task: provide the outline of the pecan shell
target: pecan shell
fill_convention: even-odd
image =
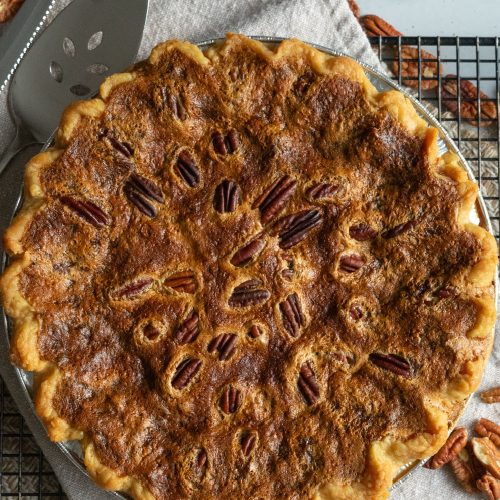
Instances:
[[[186,318],[179,326],[175,334],[176,340],[181,344],[185,344],[193,342],[198,336],[200,332],[199,321],[199,315],[196,309],[192,309]]]
[[[173,377],[171,383],[173,387],[179,390],[185,388],[192,380],[198,372],[202,364],[201,360],[193,358],[187,358],[179,364]]]
[[[252,208],[260,208],[262,224],[265,224],[269,222],[284,209],[285,205],[293,194],[297,186],[297,181],[292,179],[290,176],[286,175],[278,179],[265,190],[255,201]]]
[[[97,228],[100,228],[109,224],[109,219],[105,212],[100,207],[89,201],[75,198],[68,196],[63,196],[59,199],[61,203],[71,209],[77,215]]]
[[[182,150],[178,156],[176,164],[176,170],[178,174],[190,188],[196,187],[200,181],[200,173],[195,161],[192,155],[186,150]]]
[[[412,376],[412,368],[409,362],[404,358],[400,356],[393,354],[386,354],[378,352],[374,352],[369,355],[369,361],[371,362],[380,368],[390,371],[398,375],[408,378]]]
[[[452,432],[443,446],[438,451],[425,465],[426,468],[432,469],[436,469],[440,468],[459,454],[459,452],[467,445],[468,434],[466,429],[462,427],[458,427]]]
[[[239,204],[241,199],[240,190],[237,184],[230,180],[225,180],[217,186],[214,195],[214,207],[217,212],[222,213],[227,213],[234,212]]]
[[[270,292],[262,287],[261,289],[262,283],[259,279],[250,279],[235,287],[229,299],[229,305],[232,307],[247,307],[247,306],[260,304],[268,300],[270,296]]]
[[[283,325],[287,332],[293,337],[297,337],[301,329],[305,324],[305,317],[302,311],[301,303],[297,293],[291,293],[284,301],[279,304],[279,309],[281,313]]]
[[[299,375],[297,385],[299,390],[307,404],[310,405],[314,404],[320,397],[320,388],[318,383],[314,372],[311,367],[309,361],[302,364]]]

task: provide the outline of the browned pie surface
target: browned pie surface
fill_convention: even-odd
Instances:
[[[42,172],[41,185],[52,198],[34,218],[23,239],[34,263],[21,276],[21,292],[40,315],[39,351],[66,374],[55,401],[57,412],[75,428],[85,431],[94,442],[99,459],[107,466],[140,479],[158,498],[304,498],[327,479],[349,482],[362,478],[369,443],[390,436],[405,438],[427,429],[423,398],[459,373],[466,358],[485,356],[487,341],[469,340],[465,334],[476,322],[477,308],[460,294],[461,275],[479,259],[479,242],[455,224],[459,196],[451,179],[431,173],[420,143],[388,116],[367,103],[359,84],[333,75],[316,75],[291,56],[271,64],[236,41],[218,64],[201,66],[174,49],[157,68],[142,64],[138,78],[114,89],[101,120],[86,119],[61,157]],[[233,254],[255,238],[249,248]]]

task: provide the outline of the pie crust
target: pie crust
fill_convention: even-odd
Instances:
[[[478,191],[452,153],[437,157],[437,130],[427,126],[401,92],[377,92],[357,63],[347,57],[331,57],[297,40],[286,40],[274,49],[243,36],[229,34],[224,42],[204,52],[190,43],[172,40],[155,47],[148,60],[105,80],[96,99],[74,103],[64,111],[53,148],[34,157],[26,167],[24,205],[4,236],[11,262],[0,281],[4,307],[13,322],[12,361],[36,375],[36,407],[53,441],[80,440],[87,470],[101,487],[124,492],[135,498],[385,498],[401,465],[432,455],[445,441],[458,406],[476,390],[491,350],[496,313],[493,296],[498,247],[492,235],[468,219]]]

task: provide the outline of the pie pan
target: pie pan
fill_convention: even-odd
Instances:
[[[420,116],[425,120],[428,125],[436,128],[439,133],[438,145],[440,154],[450,150],[458,156],[460,165],[467,173],[470,179],[474,180],[473,172],[445,130],[426,108],[399,86],[384,75],[361,62],[356,61],[361,65],[370,81],[379,91],[394,90],[401,92],[410,100]],[[2,225],[1,230],[9,224],[11,219],[22,205],[21,182],[10,182],[4,183],[5,197],[0,198],[0,214],[4,214],[1,221]],[[33,379],[32,375],[18,368],[14,368],[17,378],[17,393],[28,402],[31,412],[35,412],[32,401],[33,395]],[[475,223],[492,232],[491,225],[483,198],[479,193],[475,209],[471,214],[471,222]],[[80,456],[79,448],[73,443],[58,443],[57,445],[67,458],[71,461],[87,475]],[[3,352],[8,352],[11,326],[3,310],[0,325],[0,345]],[[423,462],[417,461],[403,467],[395,480],[395,484],[407,477],[412,470]],[[271,47],[285,39],[270,37],[253,37]],[[224,39],[212,39],[198,44],[201,49],[207,49],[221,42]],[[345,55],[318,45],[310,44],[329,55],[338,56]],[[456,421],[465,408],[467,401],[458,405],[454,414]],[[4,268],[7,262],[7,256],[3,253],[0,272]],[[52,145],[52,138],[44,145],[44,151]],[[125,498],[117,493],[110,493],[118,497]],[[495,294],[498,288],[495,283]]]

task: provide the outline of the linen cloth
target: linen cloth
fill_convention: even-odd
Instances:
[[[349,54],[381,70],[380,63],[372,51],[366,37],[348,7],[346,0],[235,0],[151,0],[144,34],[137,59],[144,59],[155,44],[168,38],[179,38],[196,42],[222,36],[228,31],[252,35],[267,35],[285,37],[295,37]],[[37,441],[58,477],[64,490],[70,499],[81,500],[100,500],[117,498],[115,494],[103,491],[95,486],[78,467],[69,462],[57,446],[47,440],[45,428],[34,415],[31,407],[21,393],[6,352],[1,352],[0,371]],[[457,500],[470,498],[457,484],[449,471],[435,472],[420,468],[393,489],[391,496],[393,500],[414,499],[431,499],[453,497]],[[499,421],[500,405],[487,406],[480,402],[478,396],[474,395],[460,423],[468,425],[480,415]],[[13,136],[14,129],[7,112],[6,99],[7,91],[0,95],[0,152],[4,149]],[[490,360],[481,388],[487,388],[498,384],[500,371],[500,341],[497,337],[496,348]],[[70,0],[57,0],[47,23],[67,4]]]

